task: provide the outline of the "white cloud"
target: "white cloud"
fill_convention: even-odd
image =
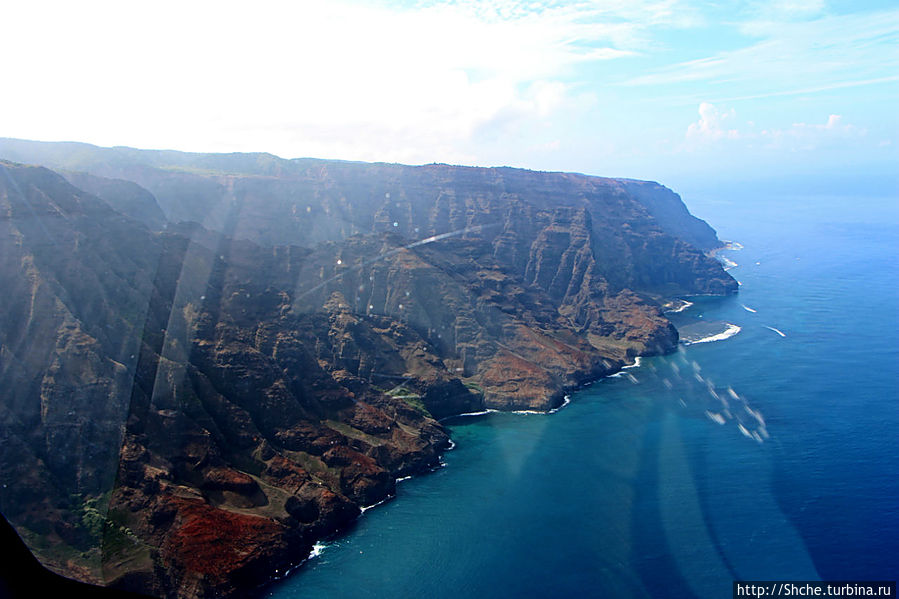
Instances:
[[[264,0],[255,3],[161,0],[151,6],[108,0],[61,1],[33,0],[5,5],[0,51],[4,56],[4,89],[0,97],[0,136],[82,141],[203,151],[269,151],[286,157],[311,156],[420,163],[434,161],[571,169],[612,174],[621,166],[652,173],[654,159],[666,167],[673,147],[799,145],[799,137],[819,144],[837,135],[836,129],[815,128],[829,112],[864,115],[848,103],[821,98],[791,104],[792,120],[814,123],[803,127],[757,117],[784,115],[786,103],[738,101],[863,86],[882,99],[899,76],[899,9],[831,17],[819,0],[737,0],[725,7],[689,0],[379,0],[332,0],[328,2]],[[683,106],[693,107],[706,104],[684,138]],[[732,105],[759,121],[757,126],[739,121]],[[851,101],[869,101],[858,92]]]
[[[563,81],[575,66],[631,56],[639,27],[627,16],[662,15],[674,4],[669,1],[606,6],[501,2],[486,9],[484,2],[434,3],[413,8],[348,2],[258,2],[251,9],[238,2],[175,2],[163,0],[149,10],[118,2],[58,3],[15,3],[6,14],[7,22],[21,25],[4,31],[0,52],[16,59],[6,61],[4,79],[8,89],[0,98],[0,135],[50,139],[78,139],[106,145],[119,144],[204,150],[269,150],[286,156],[318,155],[357,159],[419,161],[472,159],[463,144],[485,131],[514,127],[514,122],[550,120],[556,111],[578,104],[577,91]]]
[[[737,122],[737,114],[733,108],[725,109],[704,101],[699,107],[699,120],[688,125],[685,135],[685,140],[681,148],[688,151],[703,149],[721,149],[722,144],[727,144],[727,149],[750,150],[754,149],[796,151],[810,151],[863,138],[868,134],[866,130],[845,122],[840,115],[830,114],[822,124],[798,122],[784,128],[771,127],[759,129],[755,121]]]
[[[883,75],[899,71],[899,8],[880,11],[800,20],[781,19],[742,22],[743,30],[763,39],[743,48],[719,52],[707,57],[676,63],[630,79],[623,84],[629,86],[653,86],[676,85],[688,83],[706,97],[710,95],[757,98],[791,94],[799,87],[809,90],[825,90],[894,81],[895,77]],[[815,2],[805,10],[798,6],[791,8],[798,14],[815,15]]]
[[[750,18],[743,24],[747,31],[754,30],[755,24],[783,22],[787,21],[806,20],[826,14],[828,4],[823,0],[765,0],[761,1],[750,2],[747,12]]]
[[[795,88],[733,97],[724,98],[715,101],[725,102],[776,97],[813,94],[818,92],[874,85],[899,81],[899,75],[894,75],[869,79],[841,81],[819,86]]]
[[[704,102],[700,104],[698,111],[700,116],[698,121],[689,125],[686,134],[686,140],[690,143],[703,143],[717,141],[723,139],[737,139],[741,136],[737,129],[727,127],[736,118],[735,109],[721,110],[712,104]]]
[[[758,137],[765,142],[769,147],[782,148],[792,151],[810,151],[836,144],[842,144],[867,136],[867,130],[848,123],[844,123],[841,115],[831,114],[823,124],[794,123],[789,128],[781,129],[767,129],[760,132]]]

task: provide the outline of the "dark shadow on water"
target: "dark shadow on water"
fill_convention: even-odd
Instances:
[[[712,507],[710,503],[710,498],[713,494],[710,484],[711,480],[707,460],[708,455],[709,437],[708,426],[702,432],[703,438],[701,444],[694,444],[686,450],[689,456],[687,465],[694,483],[697,485],[700,511],[707,534],[717,555],[733,580],[741,580],[734,566],[728,557],[724,546],[718,534],[715,524],[712,520]]]
[[[673,549],[668,542],[660,507],[661,503],[659,471],[659,465],[662,415],[664,408],[655,403],[652,418],[647,418],[647,427],[642,442],[642,448],[637,476],[639,483],[635,488],[635,508],[631,524],[633,543],[633,562],[637,573],[652,597],[667,597],[689,599],[699,599],[679,570],[672,553]]]

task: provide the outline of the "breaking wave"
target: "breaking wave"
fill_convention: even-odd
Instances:
[[[693,340],[684,340],[682,344],[689,345],[724,340],[734,336],[742,330],[740,326],[726,322],[727,328],[723,331],[708,336]]]
[[[672,302],[672,306],[675,306],[668,309],[664,311],[671,314],[679,313],[685,310],[694,304],[692,302],[685,300],[675,300],[675,302]]]

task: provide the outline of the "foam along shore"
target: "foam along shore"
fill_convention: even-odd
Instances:
[[[740,326],[726,322],[727,327],[724,331],[710,335],[709,336],[694,340],[687,340],[681,341],[685,345],[691,345],[701,343],[711,342],[724,340],[734,336],[742,330]]]
[[[563,402],[558,406],[549,410],[544,411],[536,410],[516,410],[508,411],[489,409],[477,412],[465,413],[448,417],[441,420],[441,422],[448,419],[471,416],[479,416],[491,413],[508,413],[522,415],[550,415],[556,413],[571,403],[571,394],[566,394],[563,398]],[[622,366],[618,371],[614,373],[600,378],[610,378],[627,377],[631,382],[636,384],[639,381],[631,374],[625,371],[629,369],[640,368],[643,359],[642,356],[636,356],[633,363]],[[592,385],[594,381],[588,381],[578,388],[586,387]]]
[[[667,302],[663,305],[663,312],[670,314],[679,313],[685,310],[694,304],[692,302],[682,299],[675,299]]]
[[[308,555],[298,563],[283,570],[277,569],[272,573],[271,582],[285,579],[302,567],[311,559],[319,557],[323,551],[323,550],[327,548],[329,543],[322,541],[316,541],[313,545]]]
[[[384,504],[393,499],[395,497],[392,495],[388,495],[387,497],[370,505],[360,507],[360,515],[363,514],[369,510]]]
[[[509,411],[493,409],[489,408],[484,410],[450,415],[440,419],[441,423],[459,418],[473,417],[477,417],[495,413],[505,413],[523,415],[549,415],[554,414],[566,407],[571,403],[571,394],[566,394],[563,398],[563,402],[556,407],[546,411],[536,410],[513,410]],[[642,356],[636,356],[633,363],[621,366],[619,370],[614,373],[600,378],[610,378],[625,377],[629,378],[632,382],[636,383],[638,381],[626,370],[640,367],[643,359]],[[591,380],[581,385],[579,388],[586,387],[592,385],[596,381]],[[455,443],[450,439],[451,446],[449,449],[455,448]]]
[[[722,264],[724,270],[727,271],[731,270],[740,265],[728,257],[721,254],[721,252],[729,250],[732,251],[738,251],[743,249],[743,246],[737,242],[728,241],[724,241],[722,246],[711,250],[707,252],[708,256],[717,260]]]
[[[506,413],[524,415],[546,415],[553,414],[565,407],[571,402],[571,396],[567,394],[563,397],[563,402],[558,406],[549,410],[544,411],[536,410],[515,410],[509,411],[490,409],[474,412],[465,413],[448,416],[439,421],[442,422],[458,418],[469,417],[476,417],[494,413]]]
[[[321,542],[318,542],[313,545],[313,547],[307,559],[310,559],[319,556],[327,545]]]
[[[642,356],[637,356],[634,363],[626,366],[622,366],[619,371],[613,374],[607,376],[607,378],[616,378],[625,377],[629,376],[629,373],[625,372],[626,370],[640,367],[642,363]]]
[[[723,246],[718,251],[724,250],[728,250],[737,251],[744,249],[744,246],[738,242],[734,241],[726,240],[722,240]]]
[[[501,410],[491,409],[486,409],[481,411],[469,412],[457,414],[453,414],[440,419],[439,422],[443,423],[441,422],[458,418],[472,417],[476,417],[486,415],[492,413],[497,413]]]
[[[440,419],[439,422],[466,417],[476,417],[496,413],[507,413],[525,415],[548,415],[556,413],[571,403],[571,395],[566,393],[561,404],[553,409],[545,411],[525,410],[508,411],[492,409],[487,409],[480,411],[457,414]],[[296,565],[282,572],[276,572],[273,580],[282,579],[303,566],[309,561],[320,556],[324,550],[326,550],[332,541],[319,541],[315,543],[307,556]],[[633,363],[622,366],[618,372],[600,378],[612,378],[625,376],[636,382],[633,376],[627,370],[640,367],[643,360],[642,356],[636,356]],[[361,507],[359,515],[361,517],[368,511],[391,501],[397,497],[394,493],[375,503]],[[397,484],[411,479],[418,475],[408,475],[394,479]],[[449,438],[449,445],[445,451],[452,451],[456,446],[456,442]],[[446,466],[441,457],[439,465],[434,470]],[[592,385],[594,381],[589,381],[582,386],[584,387]],[[338,537],[343,533],[337,533]],[[685,303],[692,305],[689,301]]]
[[[643,358],[642,356],[636,356],[633,364],[626,365],[621,368],[622,372],[624,370],[641,367]]]
[[[738,251],[744,249],[744,246],[738,242],[725,240],[722,240],[722,245],[718,247],[712,249],[705,253],[710,257],[716,257],[720,252],[729,250],[732,251]]]
[[[507,413],[523,415],[548,415],[553,414],[565,407],[570,403],[570,395],[566,394],[563,399],[563,403],[556,407],[546,411],[534,410],[514,410]]]
[[[548,411],[547,414],[553,414],[557,412],[565,407],[570,403],[571,399],[570,395],[566,394],[563,399],[563,403],[559,405],[559,406]]]

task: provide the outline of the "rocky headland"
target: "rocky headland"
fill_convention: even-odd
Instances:
[[[674,350],[678,334],[662,313],[662,302],[682,295],[734,293],[738,285],[706,252],[720,245],[712,228],[691,216],[675,193],[655,183],[513,169],[286,160],[263,154],[209,155],[0,140],[0,241],[0,281],[7,294],[0,317],[0,510],[43,564],[71,578],[162,597],[224,597],[251,590],[304,559],[315,542],[345,528],[368,506],[393,495],[397,478],[433,469],[451,441],[438,419],[484,408],[550,410],[577,386],[614,372],[637,356]]]

